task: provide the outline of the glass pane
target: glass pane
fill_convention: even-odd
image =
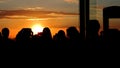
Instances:
[[[120,18],[110,18],[109,21],[109,29],[114,29],[112,28],[120,29],[120,19],[119,21]],[[104,1],[103,6],[105,7],[116,6],[120,6],[120,0],[102,0]],[[117,15],[116,14],[116,16],[117,16]]]
[[[97,1],[95,0],[90,0],[90,19],[96,19],[97,9],[96,10],[97,6]]]
[[[120,0],[90,0],[90,20],[95,19],[97,19],[99,22],[101,26],[101,30],[103,30],[103,8],[109,7],[112,6],[120,6]],[[113,28],[112,24],[113,25],[115,26],[114,27],[120,27],[119,24],[120,26],[119,22],[120,20],[116,19],[112,19],[108,20],[110,21],[109,27],[110,26],[109,28]],[[115,22],[118,24],[116,25],[114,25],[114,23]],[[120,28],[118,28],[118,29],[119,29]]]
[[[109,29],[116,29],[120,30],[120,19],[116,19],[118,18],[114,19],[109,19]]]
[[[0,0],[0,30],[2,30],[2,28],[6,27],[10,29],[10,38],[15,38],[15,37],[18,32],[19,31],[23,28],[32,28],[35,35],[38,32],[43,31],[41,30],[45,27],[49,27],[51,29],[52,35],[53,35],[59,31],[60,30],[64,30],[65,32],[67,28],[71,26],[75,26],[75,27],[79,28],[79,0]]]
[[[102,15],[103,11],[103,0],[90,0],[90,20],[94,20],[94,19],[99,21],[101,27],[100,30],[101,32],[103,29],[103,13]]]

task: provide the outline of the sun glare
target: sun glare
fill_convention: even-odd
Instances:
[[[40,26],[42,25],[36,24],[32,26],[32,30],[34,34],[34,35],[40,33],[38,32],[42,32],[44,27]]]

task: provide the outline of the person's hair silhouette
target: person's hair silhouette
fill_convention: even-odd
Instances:
[[[90,20],[88,24],[87,22],[87,26],[86,29],[87,27],[87,32],[90,33],[95,34],[93,33],[98,33],[99,29],[100,29],[100,25],[98,21],[96,20]]]
[[[65,33],[63,30],[60,30],[58,33],[59,38],[64,39],[66,38]]]
[[[33,36],[33,32],[32,32],[31,28],[24,28],[19,32],[18,33],[16,37],[16,40],[22,40],[20,41],[28,40]]]
[[[43,30],[42,37],[41,35],[42,41],[42,48],[54,48],[52,47],[53,45],[52,35],[50,29],[47,27],[46,26]]]
[[[49,40],[53,39],[52,38],[51,32],[49,28],[47,27],[46,26],[43,30],[42,37],[43,35],[44,39]]]
[[[18,48],[30,48],[30,45],[32,45],[31,42],[31,38],[32,40],[33,33],[31,29],[32,28],[24,28],[19,32],[18,33],[16,37],[17,47]]]
[[[79,34],[78,29],[77,31],[76,27],[69,27],[67,30],[67,34],[68,38],[73,39],[74,39],[78,38]]]
[[[67,39],[65,35],[65,32],[63,30],[59,30],[57,34],[54,36],[53,40],[54,40],[56,44],[55,44],[57,48],[66,48],[67,46]]]

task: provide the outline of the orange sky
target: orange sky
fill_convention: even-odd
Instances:
[[[30,19],[32,18],[28,19],[4,19],[0,20],[1,24],[0,22],[0,30],[5,27],[8,27],[9,28],[11,33],[10,34],[10,38],[14,38],[18,32],[19,31],[23,28],[31,28],[35,25],[38,24],[42,26],[43,27],[47,27],[51,28],[52,33],[53,35],[59,31],[57,30],[61,30],[60,29],[65,31],[66,29],[67,28],[71,26],[79,27],[79,15],[66,15],[68,16],[64,16],[57,18],[45,18],[41,19],[43,18]]]
[[[10,38],[15,38],[16,34],[23,28],[31,28],[36,24],[38,24],[42,26],[43,27],[50,27],[53,35],[56,33],[61,29],[65,31],[67,27],[74,26],[78,28],[79,28],[79,21],[80,23],[79,16],[79,0],[23,0],[0,0],[0,30],[2,30],[2,28],[7,27],[10,29]],[[102,11],[104,7],[112,6],[115,5],[119,6],[120,5],[120,1],[118,0],[90,0],[91,4],[90,9],[90,19],[95,19],[99,20],[99,21],[101,25],[101,30],[102,28],[103,23],[102,16]],[[119,22],[120,20],[116,19],[110,19],[110,28],[116,27],[114,28],[119,28]]]
[[[79,8],[78,4],[79,0],[23,0],[25,1],[21,0],[0,0],[0,30],[2,30],[2,28],[6,27],[10,29],[10,36],[8,37],[12,38],[16,38],[15,37],[18,32],[19,31],[23,28],[33,28],[33,26],[37,24],[43,27],[49,27],[51,29],[52,35],[53,35],[59,31],[57,30],[61,30],[60,29],[65,31],[66,29],[67,28],[71,26],[79,27]]]

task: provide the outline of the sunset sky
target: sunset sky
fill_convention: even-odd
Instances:
[[[61,29],[65,31],[69,26],[72,26],[79,27],[79,0],[0,0],[0,30],[2,30],[2,28],[7,27],[9,28],[11,32],[10,35],[11,38],[15,37],[16,33],[22,29],[20,28],[31,28],[35,25],[39,25],[43,27],[50,27],[53,34],[54,34],[59,30]],[[111,6],[115,5],[120,6],[120,0],[98,0],[95,2],[96,0],[90,0],[91,2],[91,19],[98,19],[101,25],[102,25],[102,9],[105,7]],[[120,20],[116,19],[118,20],[112,20],[118,24],[118,21],[120,21]]]

